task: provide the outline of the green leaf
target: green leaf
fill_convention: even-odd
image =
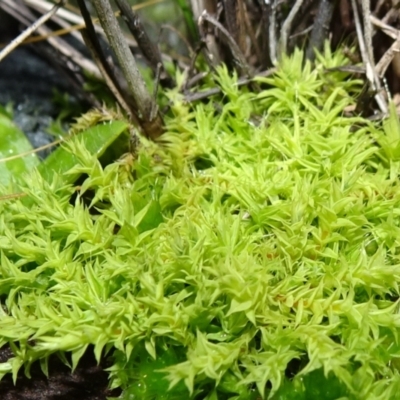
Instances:
[[[190,397],[187,389],[182,382],[177,385],[173,388],[169,390],[169,383],[164,372],[159,371],[178,362],[178,359],[174,348],[169,349],[160,353],[155,360],[144,350],[139,351],[139,359],[140,361],[135,369],[136,382],[130,385],[124,393],[122,398],[136,398],[146,400],[154,399],[165,400],[172,400],[189,399]]]
[[[98,158],[104,154],[108,147],[112,146],[113,142],[125,131],[128,126],[127,122],[119,120],[117,121],[107,122],[93,127],[79,134],[73,136],[69,139],[73,142],[82,141],[85,147],[92,155],[96,155]],[[53,178],[54,173],[63,174],[73,168],[78,162],[77,156],[63,146],[62,146],[49,155],[50,156],[37,168],[46,181],[51,182]],[[77,177],[76,175],[65,175],[64,178],[67,183],[71,183],[75,181]]]
[[[379,144],[382,148],[386,156],[389,161],[400,161],[400,123],[396,108],[392,100],[389,104],[389,117],[383,121],[383,131],[378,131],[375,135]]]
[[[72,361],[72,370],[73,372],[76,368],[79,362],[79,361],[84,354],[88,346],[87,344],[77,349],[72,351],[71,359]]]
[[[7,161],[3,161],[3,159],[30,151],[32,150],[32,146],[26,137],[9,118],[5,113],[0,113],[0,184],[7,186],[12,179],[17,179],[26,173],[30,171],[39,164],[39,160],[35,153],[33,153]]]
[[[163,217],[161,211],[161,206],[158,200],[151,200],[149,204],[144,208],[143,207],[144,214],[141,218],[137,226],[139,233],[156,228],[159,224],[163,222]]]

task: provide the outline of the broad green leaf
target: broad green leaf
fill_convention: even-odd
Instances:
[[[89,152],[98,156],[96,157],[101,157],[105,152],[118,138],[126,129],[128,125],[125,121],[118,120],[118,121],[107,122],[93,127],[85,131],[70,138],[69,140],[76,141],[82,141]],[[64,147],[61,146],[51,154],[48,158],[42,162],[38,168],[44,179],[50,182],[52,180],[54,173],[63,174],[75,166],[78,162],[78,158]],[[77,179],[75,175],[65,176],[65,177],[66,182],[70,183]]]
[[[3,159],[30,151],[32,150],[32,146],[24,134],[4,113],[0,113],[0,184],[7,185],[13,179],[17,179],[22,175],[30,171],[40,163],[35,153],[31,153],[24,156],[7,161],[3,161]]]
[[[163,222],[163,217],[161,213],[161,208],[160,203],[156,200],[151,200],[148,206],[147,206],[141,210],[146,212],[145,213],[138,224],[137,228],[140,233],[157,227],[161,223]]]
[[[174,364],[178,362],[178,358],[173,348],[170,348],[159,355],[155,360],[145,351],[140,351],[139,356],[140,362],[135,369],[135,382],[127,389],[123,395],[123,398],[135,398],[149,400],[153,399],[166,400],[172,400],[189,399],[189,395],[188,391],[182,382],[177,385],[173,388],[168,389],[169,385],[165,372],[160,372],[166,367]]]

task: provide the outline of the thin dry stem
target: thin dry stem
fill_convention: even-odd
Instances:
[[[222,36],[223,36],[224,40],[229,47],[237,65],[241,72],[247,75],[251,75],[251,69],[247,62],[245,57],[234,39],[231,35],[218,21],[205,11],[204,11],[199,20],[200,27],[205,21],[209,23],[218,29]]]
[[[76,24],[80,24],[84,23],[82,17],[72,12],[60,7],[56,12],[56,16],[57,15],[63,19],[72,23]],[[24,0],[24,3],[30,7],[38,10],[45,11],[45,12],[51,10],[53,7],[55,5],[48,1],[42,0]]]
[[[383,77],[388,67],[393,60],[396,54],[400,53],[400,31],[397,38],[391,46],[384,54],[379,61],[375,67],[376,71],[380,78],[384,78]]]
[[[370,17],[371,23],[382,30],[382,32],[383,32],[390,37],[395,40],[397,40],[398,34],[398,30],[380,20],[372,15]]]
[[[134,119],[132,111],[129,106],[125,101],[122,95],[111,77],[103,64],[101,57],[95,49],[95,47],[91,41],[88,34],[86,30],[82,30],[82,35],[86,44],[86,45],[91,52],[92,56],[96,63],[108,87],[122,108],[126,113],[130,119]]]
[[[213,95],[221,93],[222,89],[219,87],[215,87],[203,92],[189,93],[185,94],[184,100],[189,103],[207,98]],[[270,76],[276,72],[276,68],[272,68],[265,71],[259,73],[255,76],[251,78],[240,78],[237,83],[237,86],[241,86],[249,84],[254,82],[257,77],[266,77]]]
[[[278,57],[280,58],[285,54],[287,53],[287,43],[290,32],[291,27],[294,19],[299,10],[302,5],[304,0],[297,0],[289,13],[289,14],[283,24],[281,30],[281,36],[279,42],[279,52]]]
[[[366,69],[366,75],[368,80],[370,84],[370,88],[376,93],[374,97],[382,113],[386,114],[388,110],[388,107],[386,102],[380,91],[381,87],[379,79],[373,66],[369,56],[365,41],[361,24],[357,5],[355,0],[351,0],[353,10],[356,29],[362,59]]]
[[[276,35],[276,14],[277,0],[273,0],[271,6],[270,5],[269,27],[269,48],[270,58],[273,65],[276,65],[277,61],[277,56]]]
[[[81,68],[100,80],[101,79],[101,75],[96,65],[90,60],[85,57],[73,47],[60,37],[48,37],[47,42],[53,47],[63,56],[69,59]],[[20,5],[16,4],[13,0],[2,0],[1,6],[3,9],[7,7],[6,11],[24,24],[28,25],[33,18],[33,14],[27,9],[21,9]],[[36,30],[40,35],[45,36],[51,32],[46,26],[41,26]]]
[[[26,29],[17,37],[8,44],[0,53],[0,62],[8,55],[17,47],[28,37],[53,16],[60,7],[64,4],[65,0],[60,0],[60,2],[56,4],[53,8],[41,17],[39,19]]]
[[[11,156],[4,158],[0,159],[0,163],[3,163],[17,159],[19,159],[30,155],[55,146],[65,141],[65,139],[60,139],[50,143],[28,151]]]
[[[361,0],[361,2],[363,18],[364,36],[366,49],[372,68],[374,68],[374,57],[372,43],[372,26],[370,16],[371,16],[370,5],[370,0]]]

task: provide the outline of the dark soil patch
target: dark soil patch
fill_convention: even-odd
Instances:
[[[64,364],[60,359],[54,356],[49,359],[49,377],[47,378],[43,373],[38,362],[34,363],[31,368],[31,378],[29,379],[24,375],[23,370],[19,373],[16,385],[14,385],[11,375],[6,375],[0,383],[0,400],[80,400],[106,400],[107,396],[116,397],[120,395],[120,390],[114,390],[112,391],[108,389],[108,374],[103,370],[109,366],[105,362],[98,366],[93,354],[93,352],[89,349],[80,361],[75,371],[72,373],[70,368]],[[7,346],[0,350],[0,361],[4,362],[13,354]]]

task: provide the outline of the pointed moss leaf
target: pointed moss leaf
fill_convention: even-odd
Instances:
[[[393,101],[390,101],[389,106],[389,118],[383,121],[383,125],[384,131],[390,145],[396,145],[400,140],[400,123],[395,104]]]
[[[1,363],[0,364],[0,379],[6,375],[12,372],[12,363],[10,362],[3,362]]]
[[[154,359],[156,359],[156,351],[155,347],[154,342],[147,340],[145,342],[145,347],[147,351],[151,356]]]
[[[151,200],[148,206],[145,213],[137,226],[138,232],[144,232],[156,228],[159,224],[163,222],[163,217],[161,211],[161,206],[158,200]]]
[[[12,376],[14,385],[16,384],[18,373],[20,369],[23,365],[23,360],[19,357],[15,357],[10,360],[10,361],[12,365]]]
[[[87,281],[88,288],[91,292],[97,298],[102,301],[105,301],[107,297],[106,294],[106,283],[101,281],[95,272],[94,268],[93,267],[90,263],[87,263],[85,267],[86,283]]]
[[[40,359],[40,366],[41,370],[46,377],[50,376],[49,375],[48,364],[48,357],[43,357],[45,358]]]
[[[140,210],[144,208],[148,203],[148,200],[147,200],[136,191],[132,191],[131,195],[130,196],[135,210]]]
[[[109,337],[105,334],[103,333],[96,338],[96,341],[94,347],[94,353],[97,363],[99,364],[101,360],[102,351],[109,341]]]
[[[217,390],[214,389],[210,394],[205,397],[205,400],[218,400],[218,397]]]
[[[35,153],[31,153],[8,161],[1,161],[11,156],[15,156],[32,150],[32,146],[26,137],[10,119],[10,117],[2,113],[0,115],[0,184],[7,186],[12,179],[18,180],[22,175],[30,171],[39,164],[39,160]]]
[[[231,303],[231,306],[227,314],[227,316],[231,315],[231,314],[247,310],[251,307],[252,303],[252,301],[247,301],[241,302],[235,299],[233,299]]]
[[[383,131],[376,131],[375,136],[377,140],[388,160],[396,161],[400,161],[400,122],[397,113],[395,105],[392,100],[389,104],[389,118],[383,121]]]
[[[240,384],[240,379],[231,372],[226,372],[222,378],[218,387],[220,392],[225,393],[248,394],[246,395],[250,397],[250,392],[247,388]]]
[[[72,363],[72,370],[73,372],[76,368],[80,360],[84,354],[88,346],[87,344],[85,345],[84,345],[78,349],[72,351],[71,357]]]
[[[123,236],[124,238],[130,242],[131,241],[133,242],[137,237],[139,233],[137,229],[133,226],[132,226],[128,223],[124,223],[119,232],[119,234]]]
[[[72,138],[67,139],[73,142],[82,141],[86,149],[93,155],[99,158],[126,129],[128,125],[125,121],[116,121],[108,122],[92,127],[85,131],[71,137]],[[64,174],[78,164],[78,158],[69,149],[64,146],[61,146],[50,155],[38,168],[41,174],[47,181],[51,182],[53,178],[54,173],[60,174]],[[64,175],[65,182],[72,183],[77,177],[77,175]]]

